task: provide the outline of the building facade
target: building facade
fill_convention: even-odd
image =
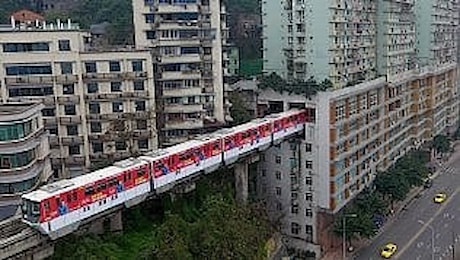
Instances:
[[[150,51],[119,50],[93,51],[90,45],[90,36],[69,21],[65,23],[48,24],[44,23],[22,24],[0,31],[0,44],[2,48],[0,55],[0,77],[5,86],[0,89],[2,103],[31,101],[41,101],[45,106],[42,111],[45,127],[50,133],[51,159],[55,179],[78,175],[101,163],[123,158],[135,153],[149,150],[157,147],[153,71]]]
[[[14,213],[17,205],[19,205],[21,194],[32,190],[42,183],[46,182],[52,174],[48,137],[48,133],[45,131],[41,111],[45,106],[38,103],[11,103],[0,105],[0,202],[0,220]]]
[[[263,47],[263,69],[265,73],[274,72],[289,81],[300,80],[304,81],[312,77],[320,81],[330,78],[335,88],[339,88],[375,78],[377,74],[376,53],[376,2],[371,0],[359,1],[346,0],[340,1],[333,1],[328,4],[320,0],[309,1],[301,0],[288,0],[284,1],[262,1]]]
[[[135,43],[137,48],[148,48],[152,49],[157,90],[158,128],[160,132],[160,142],[164,145],[169,145],[186,140],[191,136],[222,125],[225,121],[226,110],[224,104],[223,59],[223,47],[226,43],[228,31],[226,24],[226,14],[225,7],[218,1],[199,0],[177,1],[162,1],[154,0],[148,1],[134,0],[133,4],[135,35]]]

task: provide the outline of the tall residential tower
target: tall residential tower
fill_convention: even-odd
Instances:
[[[157,120],[160,131],[160,144],[169,145],[185,140],[192,135],[201,133],[207,129],[216,127],[225,122],[223,68],[223,44],[225,44],[227,31],[225,9],[218,0],[192,0],[182,1],[174,0],[170,1],[156,0],[133,0],[134,23],[135,29],[135,43],[137,48],[148,48],[152,50],[155,74],[157,105]]]

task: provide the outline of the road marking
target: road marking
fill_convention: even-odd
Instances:
[[[448,199],[436,212],[428,221],[426,221],[422,228],[414,235],[412,239],[410,239],[406,245],[399,251],[397,253],[395,256],[395,259],[399,259],[399,258],[418,238],[428,227],[435,219],[436,217],[440,215],[442,211],[446,208],[453,199],[452,198],[457,195],[460,191],[460,187],[459,186],[451,196],[451,199]],[[421,225],[417,222],[413,223],[416,224]]]

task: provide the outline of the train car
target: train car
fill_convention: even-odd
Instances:
[[[305,125],[307,115],[305,110],[291,110],[289,111],[271,115],[267,116],[273,120],[273,141],[278,142],[286,137],[295,133],[300,132],[305,129],[304,123]]]
[[[118,162],[111,166],[91,173],[67,180],[63,180],[43,186],[37,190],[29,193],[22,196],[22,207],[23,221],[27,224],[36,228],[41,232],[50,236],[53,240],[72,232],[78,228],[81,222],[113,207],[124,204],[128,207],[138,203],[145,199],[151,190],[150,179],[150,168],[147,162],[136,159],[129,159],[124,161]]]
[[[194,174],[204,170],[210,167],[218,167],[222,160],[221,158],[222,148],[221,139],[218,137],[214,137],[207,140],[192,140],[164,149],[141,156],[140,159],[148,161],[151,165],[154,177],[153,184],[154,189],[158,192],[162,192],[168,189],[178,181],[186,178]]]
[[[237,160],[239,156],[253,150],[269,147],[272,140],[272,120],[262,119],[257,119],[242,125],[228,129],[222,130],[218,133],[223,137],[224,148],[223,159],[226,164],[230,164]]]
[[[205,158],[201,162],[203,166],[203,170],[207,173],[211,172],[217,169],[223,162],[223,156],[222,158],[223,148],[222,140],[221,136],[213,134],[207,134],[209,135],[204,135],[195,139],[196,140],[202,143],[202,148]]]

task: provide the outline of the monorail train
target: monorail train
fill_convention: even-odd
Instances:
[[[159,193],[166,191],[181,180],[203,171],[208,172],[213,171],[223,165],[228,165],[234,162],[242,155],[252,151],[265,149],[274,142],[279,142],[285,137],[303,130],[306,122],[311,122],[314,115],[308,110],[292,110],[285,112],[271,115],[262,119],[256,119],[248,123],[231,128],[225,129],[164,149],[156,150],[139,157],[117,162],[113,165],[82,176],[59,181],[43,186],[37,190],[23,195],[22,202],[23,221],[43,233],[49,235],[53,240],[76,230],[82,221],[122,204],[128,207],[140,203],[152,192]]]

